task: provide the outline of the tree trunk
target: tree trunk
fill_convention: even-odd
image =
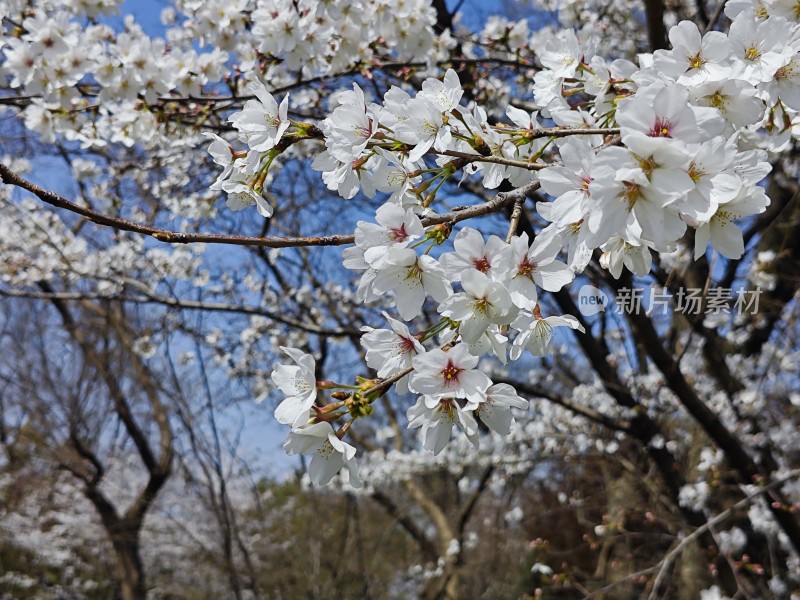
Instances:
[[[120,595],[122,600],[146,600],[146,593],[144,572],[139,551],[138,529],[124,530],[112,534],[112,543],[116,557],[116,570],[120,585]]]

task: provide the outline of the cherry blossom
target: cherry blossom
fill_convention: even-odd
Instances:
[[[361,338],[361,344],[366,352],[366,361],[368,366],[376,370],[379,377],[389,377],[403,370],[411,365],[414,357],[425,353],[425,349],[422,345],[410,332],[407,325],[383,313],[392,330],[370,328],[365,326],[362,330],[364,334]],[[408,377],[404,377],[397,384],[399,392],[404,393],[408,388]]]
[[[528,401],[519,397],[513,386],[503,383],[499,383],[487,388],[485,400],[479,403],[474,412],[475,416],[492,430],[502,435],[509,435],[513,420],[513,413],[511,409],[523,410],[528,408]]]
[[[426,255],[418,256],[415,251],[409,248],[400,248],[394,247],[387,249],[378,247],[368,250],[365,256],[367,261],[377,272],[372,286],[375,294],[382,294],[391,290],[396,294],[396,304],[398,311],[404,320],[409,320],[420,314],[424,302],[427,295],[440,302],[445,300],[451,293],[451,286],[440,264],[433,258]]]
[[[494,280],[501,281],[505,275],[501,270],[504,266],[502,255],[506,250],[507,244],[497,236],[490,236],[487,241],[477,230],[466,226],[457,235],[453,241],[454,252],[444,253],[440,258],[440,263],[452,281],[460,281],[463,273],[468,269],[474,269],[487,275]]]
[[[553,76],[560,78],[568,78],[574,76],[582,60],[583,56],[577,37],[571,29],[568,29],[549,39],[538,53],[541,63],[552,72]]]
[[[466,344],[458,344],[447,352],[440,349],[434,349],[411,360],[415,370],[409,384],[409,389],[413,392],[434,398],[441,398],[447,396],[452,396],[456,398],[483,398],[486,390],[491,384],[491,380],[483,373],[475,369],[478,363],[478,358],[470,354]]]
[[[676,84],[647,86],[645,93],[639,92],[632,98],[620,103],[616,116],[617,121],[620,125],[624,141],[632,132],[638,132],[655,139],[678,140],[685,142],[699,142],[703,140],[703,130],[699,126],[694,112],[688,108],[688,91],[682,86]]]
[[[726,202],[721,203],[711,218],[706,222],[697,227],[695,242],[695,259],[705,254],[709,240],[715,249],[725,256],[733,259],[740,258],[744,252],[744,244],[741,230],[733,224],[733,220],[763,212],[769,204],[769,200],[760,187],[743,188],[737,197]]]
[[[473,444],[477,445],[477,436],[478,428],[477,423],[471,413],[463,409],[454,398],[440,398],[428,396],[418,398],[417,403],[408,409],[409,428],[421,428],[420,434],[424,448],[434,454],[439,454],[445,447],[451,438],[453,426],[456,426],[464,432]]]
[[[217,369],[210,380],[248,385],[246,396],[276,402],[275,421],[290,428],[284,451],[309,456],[308,479],[325,486],[336,476],[361,486],[352,440],[364,440],[363,476],[370,492],[429,473],[459,473],[458,491],[497,491],[509,474],[536,477],[536,462],[552,456],[564,461],[641,450],[642,464],[663,475],[670,536],[730,508],[730,499],[791,472],[798,431],[786,403],[797,405],[791,278],[786,276],[792,239],[775,246],[770,236],[795,222],[786,218],[799,171],[792,151],[800,134],[800,16],[795,0],[730,0],[717,6],[665,4],[663,19],[631,1],[555,0],[547,23],[491,17],[482,29],[426,0],[174,2],[162,15],[164,30],[155,36],[129,14],[117,20],[101,17],[125,6],[115,0],[1,0],[0,83],[9,148],[40,153],[28,163],[4,157],[0,210],[4,257],[0,270],[1,294],[51,303],[56,318],[71,307],[150,306],[163,308],[163,326],[149,330],[150,308],[130,320],[131,358],[155,365],[162,349],[182,347],[178,365]],[[770,306],[726,319],[713,311],[739,300],[704,293],[703,314],[679,322],[676,296],[660,321],[647,314],[570,314],[580,285],[611,293],[615,278],[633,286],[686,287],[701,282],[771,288]],[[721,566],[751,577],[734,553],[766,542],[770,559],[752,567],[775,571],[753,590],[797,588],[797,545],[786,522],[799,498],[796,483],[787,482],[733,515],[743,534],[714,533]],[[438,530],[442,572],[463,560],[468,537]],[[556,326],[583,342],[546,360]],[[41,193],[12,176],[27,171],[31,181],[64,194]],[[494,480],[476,482],[477,465],[499,470]],[[279,348],[293,362],[264,370]],[[696,431],[701,448],[689,453],[681,438]],[[70,172],[70,178],[51,177],[49,160]],[[534,401],[536,415],[524,415],[528,402],[502,377]],[[416,451],[407,430],[418,430],[424,453]],[[197,325],[176,311],[203,311]],[[13,186],[35,193],[36,201],[9,192]],[[562,576],[536,562],[535,575]],[[605,523],[589,530],[602,537],[612,528]],[[371,328],[381,313],[388,326]],[[225,242],[203,255],[207,242]]]
[[[288,115],[288,95],[284,97],[280,106],[262,83],[257,81],[250,84],[249,90],[256,95],[257,100],[248,100],[245,104],[244,109],[231,117],[230,121],[239,132],[242,141],[246,142],[251,149],[257,152],[263,152],[269,150],[275,146],[289,126]]]
[[[419,217],[409,209],[404,210],[400,205],[390,202],[380,207],[376,212],[376,224],[361,221],[357,223],[355,234],[355,244],[364,249],[389,246],[404,247],[423,236],[424,230]]]
[[[330,423],[324,421],[293,429],[283,446],[288,455],[301,454],[308,454],[312,456],[308,471],[312,482],[318,485],[327,485],[334,475],[342,471],[343,479],[355,488],[361,487],[361,482],[359,478],[355,447],[343,441],[337,437]]]
[[[464,341],[471,344],[477,341],[484,333],[490,324],[508,324],[515,318],[517,310],[506,287],[501,282],[493,282],[483,273],[474,269],[469,269],[462,274],[461,283],[464,291],[453,295],[439,305],[438,309],[441,314],[455,321],[460,321],[459,331]]]
[[[791,38],[791,25],[783,19],[770,18],[760,23],[744,18],[734,19],[728,35],[732,50],[733,76],[755,85],[772,79],[776,71],[788,62],[794,51],[793,45],[785,43]]]
[[[523,349],[528,349],[534,356],[543,356],[547,354],[552,335],[553,327],[568,327],[584,333],[584,328],[575,317],[570,315],[542,317],[535,314],[522,313],[511,326],[520,331],[511,348],[511,359],[516,360],[522,353]]]
[[[605,243],[601,248],[603,252],[600,259],[600,264],[610,272],[614,278],[619,278],[622,273],[623,267],[627,268],[630,272],[640,276],[645,276],[650,272],[652,265],[652,254],[646,242],[629,235],[627,240],[617,236]]]
[[[596,153],[587,141],[579,138],[569,138],[559,146],[563,161],[563,166],[555,166],[544,169],[539,173],[539,179],[545,192],[555,197],[554,201],[547,205],[539,203],[536,209],[547,219],[560,225],[567,225],[580,221],[589,210],[589,185],[592,180],[592,164]]]
[[[331,156],[342,162],[350,162],[359,157],[372,137],[377,131],[377,117],[372,109],[366,107],[363,91],[357,84],[353,84],[353,91],[344,92],[338,96],[339,106],[333,110],[330,117],[324,120],[320,125],[326,136],[326,146]]]
[[[317,397],[316,378],[315,371],[316,365],[313,356],[293,348],[282,347],[283,352],[295,361],[295,365],[277,364],[272,373],[272,380],[287,397],[281,402],[275,412],[275,417],[280,423],[294,426],[307,421],[310,410]]]
[[[695,24],[689,21],[682,21],[670,29],[669,36],[672,47],[671,51],[657,50],[654,54],[654,66],[665,74],[684,84],[696,84],[708,80],[723,80],[731,73],[727,63],[730,52],[727,36],[721,32],[711,31],[702,36]]]
[[[561,236],[539,236],[529,247],[527,233],[511,239],[510,249],[505,258],[510,281],[508,289],[514,302],[519,308],[532,309],[537,300],[536,285],[548,291],[557,291],[574,279],[574,273],[562,262],[555,259],[561,248]]]
[[[395,125],[394,132],[400,141],[413,145],[414,149],[409,155],[409,159],[413,161],[418,160],[433,147],[437,150],[446,150],[451,142],[451,131],[444,122],[442,113],[439,107],[426,97],[419,96],[406,102],[405,111],[409,116]]]
[[[696,105],[715,108],[732,127],[742,127],[753,124],[762,118],[764,109],[763,102],[758,98],[756,89],[749,83],[740,79],[713,81],[706,82],[693,88],[690,93]]]

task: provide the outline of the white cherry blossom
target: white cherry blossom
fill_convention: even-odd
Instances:
[[[383,313],[392,330],[380,329],[374,329],[366,326],[362,328],[361,346],[365,349],[367,365],[377,371],[378,377],[385,378],[396,374],[410,366],[414,357],[425,353],[425,349],[422,345],[410,332],[407,325]],[[405,393],[408,389],[408,376],[404,376],[397,384],[398,392]]]
[[[438,308],[440,314],[460,323],[459,331],[464,341],[470,344],[474,343],[483,335],[490,324],[508,324],[515,318],[518,310],[514,304],[508,291],[503,283],[493,281],[483,273],[474,269],[468,269],[462,275],[461,284],[464,291],[451,296],[441,303]]]
[[[467,344],[458,344],[447,352],[440,349],[434,349],[424,354],[416,356],[412,360],[414,372],[409,383],[409,389],[413,392],[433,398],[453,397],[458,398],[483,398],[486,390],[491,384],[491,379],[476,368],[479,358],[470,354]]]
[[[759,23],[751,19],[739,18],[732,23],[728,36],[732,48],[733,76],[746,81],[754,85],[771,80],[778,69],[788,63],[791,56],[796,50],[791,43],[791,25],[783,19],[771,18]]]
[[[424,98],[434,105],[437,106],[442,113],[448,113],[458,106],[462,96],[463,92],[457,73],[452,69],[447,69],[442,80],[431,78],[426,79],[422,84],[422,89],[419,96]]]
[[[420,238],[424,235],[424,229],[418,216],[411,209],[403,209],[398,203],[390,202],[381,206],[376,212],[376,223],[371,223],[364,221],[358,221],[355,232],[355,242],[357,246],[366,249],[385,246],[405,247],[411,242]]]
[[[589,142],[581,138],[568,138],[559,147],[564,166],[555,166],[542,169],[539,174],[542,189],[548,194],[554,196],[555,200],[544,208],[544,203],[537,203],[537,209],[541,215],[543,210],[547,211],[546,219],[559,225],[567,225],[582,220],[589,208],[589,185],[592,180],[591,172],[595,153]]]
[[[394,128],[394,133],[398,140],[414,146],[413,150],[409,153],[410,160],[414,161],[418,160],[433,147],[437,151],[447,150],[452,141],[452,136],[449,128],[444,122],[442,113],[438,106],[423,96],[419,96],[408,101],[406,106],[408,118],[398,123]]]
[[[341,471],[343,480],[353,487],[358,489],[362,486],[358,472],[358,464],[355,457],[356,448],[337,437],[330,423],[322,421],[293,429],[284,444],[284,449],[288,455],[304,454],[312,456],[308,469],[309,476],[312,482],[317,485],[327,485],[335,475]]]
[[[645,276],[650,272],[652,265],[652,255],[647,243],[633,236],[628,235],[626,240],[617,235],[600,247],[603,251],[600,260],[601,266],[608,269],[615,279],[619,278],[624,267],[634,274],[640,276]]]
[[[376,294],[383,294],[391,290],[395,292],[397,309],[404,320],[409,320],[419,315],[427,294],[440,303],[452,294],[452,288],[441,265],[432,257],[426,255],[418,256],[413,249],[393,247],[389,248],[378,247],[369,249],[365,254],[366,260],[377,272],[372,288]]]
[[[486,398],[474,410],[474,415],[491,429],[502,435],[509,435],[514,417],[511,408],[523,410],[528,408],[529,402],[518,396],[516,389],[508,384],[500,383],[491,386],[486,392]]]
[[[275,416],[279,423],[296,426],[308,421],[308,416],[317,396],[316,379],[315,371],[316,367],[316,362],[313,356],[294,348],[281,347],[282,351],[295,361],[295,365],[277,364],[272,373],[272,380],[287,397],[280,403],[275,412]]]
[[[288,95],[284,96],[280,106],[261,81],[254,81],[249,85],[249,90],[256,95],[257,99],[249,100],[245,103],[244,109],[231,117],[230,121],[239,132],[242,139],[253,151],[264,152],[274,147],[288,128],[290,124],[288,118]]]
[[[568,327],[584,333],[585,331],[583,327],[573,315],[543,317],[528,313],[522,313],[511,326],[520,332],[513,342],[510,355],[513,360],[517,360],[525,349],[529,350],[534,356],[544,356],[548,353],[548,349],[552,336],[553,327]]]
[[[421,428],[420,434],[424,448],[436,455],[440,453],[446,446],[451,438],[453,426],[459,427],[476,447],[478,443],[478,427],[473,415],[462,408],[454,398],[436,398],[428,396],[419,397],[415,404],[408,409],[409,429]]]
[[[537,53],[541,62],[555,77],[562,78],[573,77],[583,57],[580,45],[574,32],[570,29],[566,29],[555,36],[551,37]]]
[[[732,259],[739,259],[744,254],[744,245],[742,232],[732,221],[748,216],[764,212],[769,204],[769,199],[761,188],[757,186],[749,186],[743,189],[735,199],[720,204],[716,211],[709,221],[697,227],[695,241],[695,259],[705,254],[709,240],[716,250],[726,257]]]
[[[499,237],[492,235],[486,241],[480,232],[470,227],[464,227],[456,236],[453,242],[454,252],[444,253],[440,258],[440,263],[452,281],[459,281],[466,269],[474,269],[485,274],[494,280],[502,280],[504,276],[502,269],[506,266],[501,255],[507,251],[508,245]]]
[[[511,239],[510,251],[505,254],[506,268],[510,281],[508,288],[514,303],[520,308],[531,310],[537,301],[536,285],[548,291],[557,291],[572,281],[574,275],[567,265],[555,258],[561,249],[561,239],[559,235],[538,236],[529,247],[527,233]]]
[[[665,74],[683,84],[696,84],[708,80],[722,80],[728,76],[731,69],[727,64],[730,53],[727,36],[721,32],[711,31],[702,36],[696,25],[690,21],[682,21],[670,29],[669,36],[672,47],[671,51],[657,50],[654,54],[654,66]]]

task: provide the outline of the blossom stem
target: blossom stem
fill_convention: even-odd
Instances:
[[[445,318],[424,332],[423,336],[420,338],[420,342],[423,342],[437,335],[452,325],[452,322],[448,319]]]
[[[343,439],[352,425],[354,421],[352,418],[351,420],[347,421],[337,430],[336,435],[339,439]]]

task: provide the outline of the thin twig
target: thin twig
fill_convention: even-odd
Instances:
[[[301,322],[261,307],[211,302],[185,300],[156,294],[148,291],[143,295],[107,294],[91,292],[40,292],[0,288],[0,297],[7,297],[69,301],[96,300],[103,300],[139,304],[160,304],[177,308],[215,312],[228,312],[262,316],[283,324],[315,334],[336,337],[360,336],[357,329],[327,328]]]
[[[716,8],[708,23],[703,31],[703,36],[707,33],[712,30],[723,11],[727,0],[719,0]]]
[[[509,244],[514,236],[521,216],[524,199],[515,200],[508,231],[505,242]]]
[[[534,171],[549,167],[554,165],[548,163],[535,163],[522,160],[510,159],[493,155],[485,156],[479,154],[450,150],[436,152],[436,154],[464,159],[468,162],[480,162],[498,164]]]

